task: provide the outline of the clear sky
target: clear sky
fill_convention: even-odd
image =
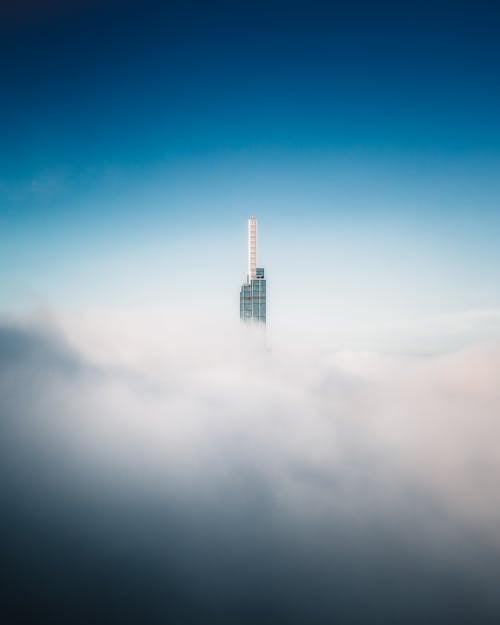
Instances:
[[[419,335],[431,323],[434,334],[451,324],[472,337],[499,333],[500,285],[500,84],[498,80],[500,10],[492,3],[329,3],[303,2],[201,3],[75,2],[70,8],[54,0],[48,3],[26,2],[1,12],[0,187],[0,257],[1,311],[10,312],[41,306],[69,309],[109,307],[168,306],[182,312],[202,302],[207,314],[228,320],[238,315],[238,289],[246,269],[246,218],[253,212],[260,219],[260,259],[269,277],[269,324],[312,326],[331,332],[356,325],[358,334],[398,329]]]

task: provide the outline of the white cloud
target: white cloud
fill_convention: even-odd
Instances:
[[[33,403],[45,436],[56,440],[56,452],[71,457],[81,470],[126,476],[126,480],[164,484],[178,480],[215,485],[231,476],[236,468],[262,474],[278,500],[298,508],[313,494],[318,505],[333,505],[328,485],[333,481],[342,484],[343,497],[335,496],[335,506],[356,510],[365,497],[384,496],[409,480],[443,505],[462,523],[478,523],[490,529],[500,523],[500,496],[495,485],[500,478],[500,462],[495,444],[500,433],[500,396],[496,374],[500,365],[500,344],[488,343],[437,356],[411,356],[356,352],[317,351],[295,343],[292,335],[272,345],[272,337],[248,336],[240,327],[182,321],[138,312],[109,317],[102,313],[59,320],[69,342],[87,365],[76,377],[67,378],[54,371],[36,391]],[[373,484],[370,493],[363,493],[367,478]]]
[[[0,389],[2,404],[0,471],[7,520],[13,516],[14,535],[25,545],[24,527],[37,538],[37,551],[47,543],[49,575],[54,551],[44,529],[49,518],[57,541],[69,522],[76,539],[60,559],[62,568],[87,581],[88,553],[99,553],[100,561],[114,561],[116,551],[125,555],[127,575],[149,580],[141,587],[149,605],[149,590],[173,583],[174,601],[162,591],[154,600],[165,622],[197,605],[193,622],[201,622],[213,607],[229,606],[229,622],[255,622],[242,603],[250,587],[252,603],[261,615],[268,609],[268,589],[276,604],[276,622],[331,622],[342,604],[355,622],[385,622],[388,611],[402,616],[416,596],[423,614],[451,614],[462,603],[478,623],[500,612],[500,605],[483,597],[494,596],[500,539],[500,461],[497,451],[500,399],[496,375],[500,362],[500,344],[489,343],[438,356],[411,356],[319,350],[288,338],[270,342],[272,350],[241,328],[138,313],[111,316],[100,314],[0,325]],[[122,601],[124,581],[114,581],[106,601]],[[302,597],[300,618],[288,598]],[[22,571],[31,569],[22,556],[17,556]],[[356,597],[376,598],[366,607]]]

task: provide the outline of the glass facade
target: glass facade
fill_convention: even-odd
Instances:
[[[242,321],[262,324],[266,324],[266,281],[264,277],[264,268],[256,268],[256,279],[251,279],[246,283],[242,285],[240,293],[240,318]]]

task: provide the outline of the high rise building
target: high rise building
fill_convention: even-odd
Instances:
[[[257,267],[257,221],[255,217],[251,216],[248,221],[248,268],[247,281],[241,286],[240,295],[240,319],[246,322],[260,324],[266,324],[266,281],[264,275],[264,268]]]

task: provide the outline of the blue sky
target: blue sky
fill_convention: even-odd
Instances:
[[[207,312],[228,319],[237,314],[237,290],[245,272],[246,217],[255,212],[261,223],[261,259],[269,275],[271,323],[344,327],[346,320],[373,320],[389,324],[499,309],[500,88],[498,82],[500,11],[490,4],[387,4],[251,3],[201,3],[161,6],[154,3],[76,3],[72,9],[54,0],[43,8],[33,2],[23,13],[4,15],[1,28],[0,197],[2,310],[26,310],[39,305],[66,309],[104,306],[171,305],[171,285],[177,285],[175,308],[189,308],[203,293]]]

